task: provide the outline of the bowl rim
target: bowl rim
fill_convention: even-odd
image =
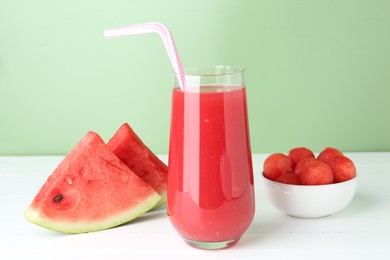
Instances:
[[[357,173],[353,178],[352,178],[348,180],[341,182],[325,184],[316,185],[290,184],[279,182],[269,179],[268,178],[264,176],[264,172],[262,172],[261,177],[262,175],[262,179],[271,183],[275,185],[277,185],[289,187],[297,187],[301,188],[301,186],[304,190],[304,188],[323,187],[334,187],[344,185],[348,183],[355,182],[357,181],[358,177]]]

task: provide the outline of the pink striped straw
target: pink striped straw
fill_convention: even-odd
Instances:
[[[165,25],[159,22],[151,22],[149,23],[145,23],[109,29],[104,31],[104,38],[113,38],[134,35],[150,33],[154,32],[159,34],[163,42],[172,66],[173,70],[177,77],[182,92],[185,88],[185,80],[183,68],[169,28]]]

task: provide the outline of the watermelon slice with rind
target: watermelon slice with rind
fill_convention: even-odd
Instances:
[[[162,199],[155,207],[156,208],[166,203],[167,175],[167,167],[142,141],[133,130],[128,123],[124,123],[117,131],[107,144],[108,148],[137,175],[150,185],[158,192]]]
[[[31,222],[49,229],[65,233],[82,233],[103,230],[123,224],[137,217],[153,208],[161,199],[157,192],[148,184],[135,174],[110,151],[99,135],[93,132],[88,132],[84,137],[62,161],[48,178],[35,197],[25,214],[26,218]]]

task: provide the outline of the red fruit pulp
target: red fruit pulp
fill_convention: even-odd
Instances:
[[[293,172],[293,163],[291,159],[286,155],[282,153],[274,153],[267,157],[264,162],[263,167],[264,176],[269,179],[275,181],[282,173],[289,172]]]
[[[301,184],[306,185],[320,185],[333,183],[334,176],[332,170],[329,165],[321,161],[317,160],[311,160],[306,163],[304,170],[299,176],[300,176],[300,180]]]
[[[315,158],[315,156],[313,152],[307,148],[303,147],[299,147],[297,148],[291,149],[288,154],[288,155],[291,159],[294,167],[298,164],[297,163],[303,159],[308,158]]]
[[[339,156],[343,156],[343,153],[337,149],[336,148],[328,147],[327,147],[318,155],[317,159],[326,163],[329,163],[334,157]]]
[[[333,158],[333,159],[329,164],[333,172],[334,176],[334,182],[341,182],[349,180],[355,177],[356,175],[356,168],[352,160],[347,157],[343,156],[337,156]]]
[[[165,203],[166,199],[167,179],[167,166],[146,146],[133,130],[128,123],[124,123],[117,131],[107,144],[107,146],[127,167],[155,189],[163,199],[155,206],[159,206]]]
[[[317,160],[314,158],[305,158],[303,159],[297,163],[294,169],[294,173],[299,176],[304,170],[307,163],[310,161]]]
[[[300,180],[298,175],[292,172],[284,172],[286,173],[282,173],[276,180],[278,182],[287,184],[291,184],[298,185],[300,184]]]

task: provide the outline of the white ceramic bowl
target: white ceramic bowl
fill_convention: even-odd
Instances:
[[[328,216],[341,210],[349,204],[353,198],[357,187],[357,177],[347,181],[333,184],[321,185],[295,185],[285,184],[269,180],[262,175],[263,189],[266,195],[274,206],[286,214],[294,217],[307,218],[316,218]]]

